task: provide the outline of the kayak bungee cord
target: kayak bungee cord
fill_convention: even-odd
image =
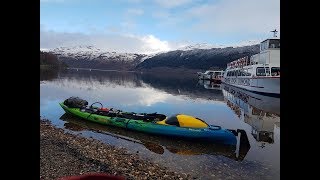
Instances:
[[[89,116],[85,119],[88,119],[95,111],[91,109],[94,107],[93,106],[93,104],[99,103],[101,106],[102,109],[103,107],[103,106],[101,102],[95,102],[91,104],[89,108],[91,112],[91,110],[93,111],[88,115]]]

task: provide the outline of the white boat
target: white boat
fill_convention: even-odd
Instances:
[[[200,80],[199,79],[198,84],[203,85],[205,89],[217,90],[221,90],[221,83],[215,83],[209,80]]]
[[[197,72],[198,76],[199,79],[202,80],[209,80],[214,82],[215,83],[221,83],[221,78],[222,80],[224,71],[214,70],[208,70],[203,73],[204,72]]]
[[[244,57],[229,63],[228,64],[221,82],[227,84],[234,86],[247,90],[254,93],[275,97],[280,97],[280,38],[275,37],[266,39],[260,43],[260,53],[253,55],[250,57]]]

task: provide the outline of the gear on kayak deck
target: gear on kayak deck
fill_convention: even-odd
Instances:
[[[94,114],[111,117],[118,117],[123,118],[136,120],[151,121],[160,121],[166,118],[166,116],[162,114],[152,113],[145,113],[125,112],[112,108],[109,109],[102,106],[104,105],[100,102],[95,102],[88,106],[88,102],[78,97],[70,97],[64,101],[64,105],[65,105],[70,108],[80,108],[80,111],[90,113],[90,117],[93,113]],[[100,107],[94,106],[95,105],[100,105]]]

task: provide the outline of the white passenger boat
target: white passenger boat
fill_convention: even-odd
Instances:
[[[227,65],[222,82],[223,83],[247,90],[254,93],[275,97],[280,97],[280,38],[276,38],[276,34],[273,38],[269,38],[265,40],[260,43],[260,53],[253,55],[250,57],[244,57],[229,63]],[[276,32],[275,30],[271,32]]]

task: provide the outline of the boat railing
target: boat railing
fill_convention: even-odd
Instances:
[[[245,57],[240,58],[227,64],[227,68],[231,69],[233,68],[237,68],[246,66],[251,65],[252,61],[251,63],[251,58],[249,56],[245,56]]]

